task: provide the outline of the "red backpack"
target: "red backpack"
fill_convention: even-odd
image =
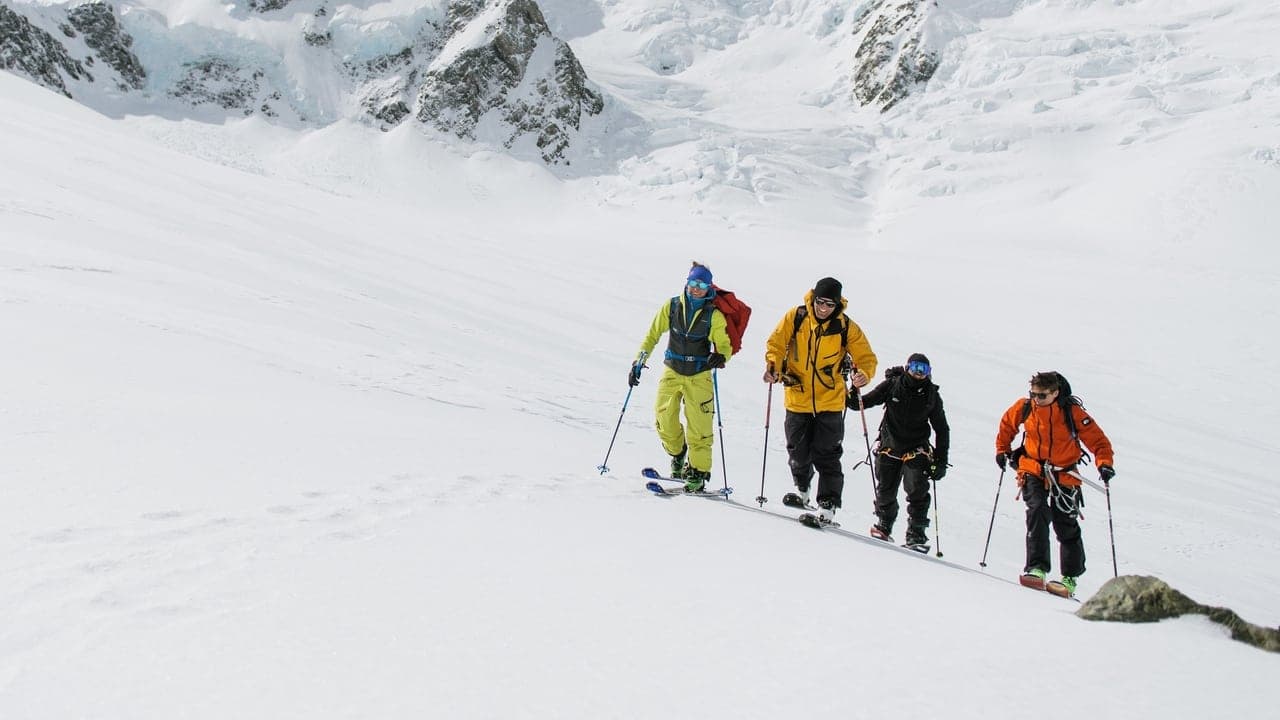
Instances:
[[[741,349],[743,336],[747,327],[752,310],[733,293],[713,285],[715,292],[713,304],[726,318],[727,331],[731,344],[732,352],[736,355]]]

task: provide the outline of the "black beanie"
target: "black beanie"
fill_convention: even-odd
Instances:
[[[833,300],[839,303],[842,299],[842,284],[837,280],[830,277],[825,277],[817,282],[813,291],[814,298],[825,298]]]
[[[922,362],[928,365],[931,365],[930,361],[924,354],[920,353],[913,353],[908,358],[907,362],[908,366],[911,362],[918,361]]]

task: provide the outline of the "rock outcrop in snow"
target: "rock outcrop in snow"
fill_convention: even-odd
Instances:
[[[573,132],[580,128],[583,116],[601,113],[604,98],[589,87],[585,72],[568,45],[552,35],[538,6],[533,0],[456,0],[449,5],[448,39],[439,57],[426,72],[416,100],[417,119],[463,138],[474,138],[488,115],[505,146],[510,147],[524,136],[532,136],[544,162],[563,162]]]
[[[1203,615],[1229,629],[1232,638],[1272,652],[1280,652],[1280,628],[1261,627],[1246,622],[1230,609],[1199,604],[1157,578],[1148,576],[1120,576],[1109,581],[1076,612],[1079,617],[1089,620],[1128,622],[1153,622],[1189,614]]]
[[[122,28],[113,8],[100,0],[91,0],[71,7],[31,6],[12,7],[0,2],[0,66],[68,97],[75,97],[74,86],[95,83],[108,85],[117,91],[139,90],[145,85],[146,71],[131,48],[133,40]],[[104,67],[97,70],[99,61]]]
[[[65,83],[64,76],[74,80],[92,79],[82,63],[71,56],[63,43],[45,30],[32,24],[29,19],[6,6],[0,4],[0,68],[14,72],[68,97],[72,96]]]
[[[933,16],[941,13],[935,0],[873,0],[855,19],[854,34],[861,37],[854,59],[854,96],[861,104],[878,106],[883,111],[890,109],[904,98],[915,88],[927,82],[938,68],[941,52],[932,44],[929,30]]]
[[[141,63],[131,50],[133,39],[121,27],[113,7],[100,0],[94,0],[71,8],[66,12],[69,24],[83,34],[85,43],[103,62],[116,71],[119,78],[118,89],[123,90],[141,90],[145,85],[146,72]]]

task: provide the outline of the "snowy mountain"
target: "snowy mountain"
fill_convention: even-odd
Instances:
[[[331,11],[329,2],[252,2],[245,8],[209,3],[200,6],[126,5],[119,18],[115,6],[97,1],[35,7],[24,4],[0,6],[0,44],[3,66],[106,112],[146,112],[212,119],[256,114],[291,126],[328,124],[340,119],[363,121],[387,129],[410,117],[457,137],[471,140],[481,137],[510,148],[528,138],[525,154],[549,163],[567,162],[564,154],[585,117],[599,115],[605,106],[568,45],[552,36],[536,3],[528,0],[430,2],[387,17],[377,2],[369,10],[343,5]],[[100,60],[117,74],[100,80],[85,68]],[[193,18],[184,17],[194,7],[203,11]]]
[[[99,0],[37,5],[16,0],[0,3],[0,65],[109,114],[144,113],[209,120],[254,115],[291,126],[322,126],[344,119],[390,129],[409,117],[456,138],[501,146],[517,156],[568,165],[572,156],[599,156],[603,140],[632,122],[626,98],[600,92],[567,42],[552,31],[535,0],[509,0],[335,5],[327,0],[252,0],[247,4],[142,2],[115,5]],[[633,8],[604,6],[589,14],[620,21],[628,35],[644,38],[640,62],[659,77],[683,74],[700,54],[711,50],[736,54],[734,46],[777,28],[803,23],[807,41],[822,50],[832,36],[856,43],[856,53],[835,59],[853,78],[829,90],[863,105],[887,110],[931,78],[946,40],[955,34],[953,14],[928,1],[877,2],[861,5],[851,17],[837,2],[793,12],[788,5],[739,8],[731,4],[678,5],[632,17]],[[560,23],[577,21],[575,8],[556,8],[565,12]],[[581,31],[566,24],[560,32],[571,35]],[[607,97],[615,109],[604,116]]]
[[[1277,460],[1277,278],[1272,206],[1280,193],[1280,60],[1272,49],[1280,12],[1268,3],[1048,0],[889,4],[544,1],[545,36],[517,2],[479,12],[522,18],[532,33],[509,45],[472,20],[450,31],[448,5],[415,3],[226,5],[198,0],[75,6],[2,1],[0,46],[0,405],[0,718],[790,717],[797,715],[1093,718],[1267,716],[1277,656],[1240,644],[1200,616],[1138,626],[1083,621],[1074,603],[1020,588],[1024,507],[992,461],[995,424],[1037,370],[1061,370],[1117,448],[1111,497],[1086,491],[1084,598],[1118,573],[1158,576],[1191,597],[1270,628],[1280,625]],[[837,276],[884,369],[920,350],[931,357],[952,426],[952,470],[940,485],[931,533],[943,558],[918,556],[858,536],[872,521],[861,417],[846,417],[844,536],[804,529],[779,502],[789,485],[779,401],[760,380],[765,336],[822,275]],[[652,315],[680,286],[693,258],[755,308],[742,350],[719,375],[714,480],[734,486],[737,504],[651,496],[637,471],[666,461],[653,430],[656,367],[630,395],[623,379]],[[532,130],[511,143],[516,99],[558,101],[532,78],[558,74],[559,42],[571,49],[602,111],[582,114],[560,161],[546,161]],[[435,69],[441,98],[462,62],[527,58],[532,72],[504,96],[502,71],[455,120],[470,139],[418,118],[420,90]],[[172,96],[198,57],[234,60],[190,87],[253,98],[233,109]],[[859,51],[881,70],[859,73]]]

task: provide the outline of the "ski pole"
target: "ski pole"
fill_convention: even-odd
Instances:
[[[610,470],[607,466],[607,461],[610,455],[616,439],[619,429],[633,390],[634,386],[629,387],[620,415],[607,451],[604,460],[598,467],[601,476]]]
[[[989,526],[988,533],[984,547],[984,551],[980,565],[982,567],[987,567],[986,559],[993,528],[996,509],[1004,475],[1005,475],[1006,469],[1002,467],[999,479]]]
[[[872,453],[869,438],[869,433],[865,415],[865,405],[860,390],[855,386],[854,391],[857,396],[867,454],[864,461],[867,465],[870,473],[873,487],[873,495],[878,495],[878,485],[872,460]]]
[[[1113,576],[1118,578],[1118,566],[1116,558],[1116,554],[1114,532],[1114,527],[1112,519],[1111,506],[1111,499],[1108,479],[1104,483],[1106,497],[1107,501],[1108,517],[1113,563]]]
[[[623,404],[621,412],[612,437],[604,460],[598,467],[601,476],[610,470],[607,466],[607,461],[610,455],[618,434],[622,420],[628,405],[633,390],[636,385],[630,385]],[[644,362],[648,356],[648,352],[642,351],[635,362],[643,366]]]
[[[723,432],[723,427],[718,388],[718,371],[713,369],[712,375],[713,381],[713,395],[715,402],[715,408],[720,440],[722,460],[721,464],[724,483],[724,499],[728,501],[727,467],[725,457],[725,448]]]
[[[765,476],[765,470],[767,463],[767,445],[770,423],[773,382],[769,386],[764,428],[765,432],[764,441],[764,451],[762,461],[762,471],[760,495],[755,499],[762,508],[762,506],[769,500],[764,496]]]
[[[931,479],[933,490],[934,518],[935,528],[936,557],[942,558],[943,554],[941,550],[940,535],[940,514],[938,508],[938,495],[936,479]]]

